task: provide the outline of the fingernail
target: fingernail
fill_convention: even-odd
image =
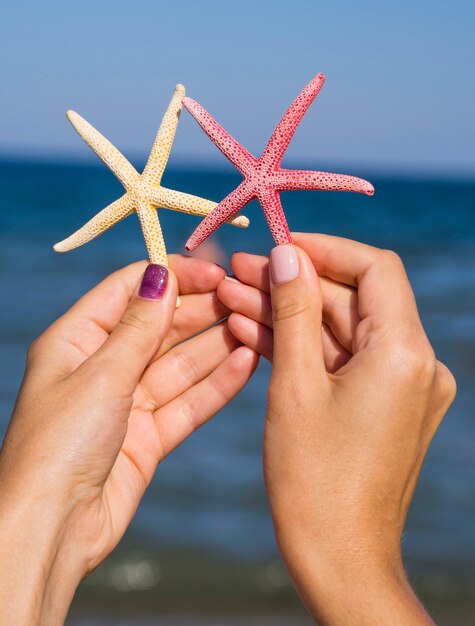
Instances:
[[[279,245],[272,249],[270,255],[270,262],[272,279],[275,285],[280,285],[293,280],[299,276],[299,264],[297,252],[292,245]]]
[[[166,289],[168,280],[168,269],[162,265],[154,264],[149,264],[144,273],[139,290],[139,296],[146,299],[160,299],[163,295]]]
[[[233,282],[239,284],[241,284],[239,280],[232,276],[227,275],[223,278],[227,281]]]

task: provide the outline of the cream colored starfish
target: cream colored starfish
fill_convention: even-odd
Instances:
[[[58,252],[67,252],[90,241],[135,211],[138,215],[151,263],[168,266],[166,248],[156,208],[164,208],[199,216],[207,216],[218,204],[199,197],[166,188],[161,186],[161,179],[167,163],[175,135],[185,93],[184,85],[178,84],[160,126],[147,163],[143,173],[139,174],[136,170],[117,148],[84,119],[74,111],[68,111],[67,117],[77,132],[117,177],[125,188],[126,193],[104,209],[68,238],[54,245],[54,250]],[[227,221],[231,224],[243,228],[248,226],[249,220],[244,216],[238,216]]]

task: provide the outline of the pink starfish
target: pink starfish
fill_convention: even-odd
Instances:
[[[325,76],[320,73],[307,85],[290,106],[274,131],[261,157],[257,159],[223,129],[203,107],[188,97],[183,98],[183,104],[210,138],[227,158],[234,164],[244,177],[240,185],[215,207],[211,213],[201,222],[186,244],[187,250],[194,250],[215,230],[254,198],[258,199],[262,207],[272,235],[277,245],[291,243],[290,233],[278,193],[285,190],[305,189],[339,191],[350,191],[373,195],[374,189],[370,183],[362,179],[345,175],[314,171],[284,169],[280,167],[283,156],[302,118],[324,84]]]

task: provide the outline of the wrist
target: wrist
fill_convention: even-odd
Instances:
[[[384,550],[375,545],[373,551],[356,543],[335,542],[338,548],[333,550],[316,538],[299,543],[294,537],[284,537],[277,533],[279,548],[297,589],[304,603],[317,622],[322,625],[335,626],[357,623],[363,626],[380,626],[397,623],[401,626],[433,625],[433,622],[414,593],[407,578],[399,549],[388,548]]]
[[[433,626],[433,622],[414,593],[404,572],[393,571],[389,568],[377,568],[366,564],[358,567],[336,568],[326,567],[318,572],[308,569],[304,576],[300,574],[296,578],[296,585],[306,606],[319,624],[331,626],[343,626],[352,623],[356,623],[362,626],[382,626],[396,623],[400,626]]]
[[[0,624],[17,624],[21,626],[44,624],[53,626],[63,624],[72,599],[83,574],[80,561],[69,551],[65,537],[67,530],[67,515],[60,503],[44,497],[34,489],[27,493],[24,488],[17,488],[11,484],[2,483],[0,495],[0,605],[3,609]]]

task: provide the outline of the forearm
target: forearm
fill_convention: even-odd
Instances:
[[[67,526],[57,505],[34,495],[28,495],[4,484],[0,486],[0,604],[1,608],[0,625],[37,626],[42,625],[55,626],[63,624],[76,589],[82,576],[75,557],[65,552],[63,539]]]

